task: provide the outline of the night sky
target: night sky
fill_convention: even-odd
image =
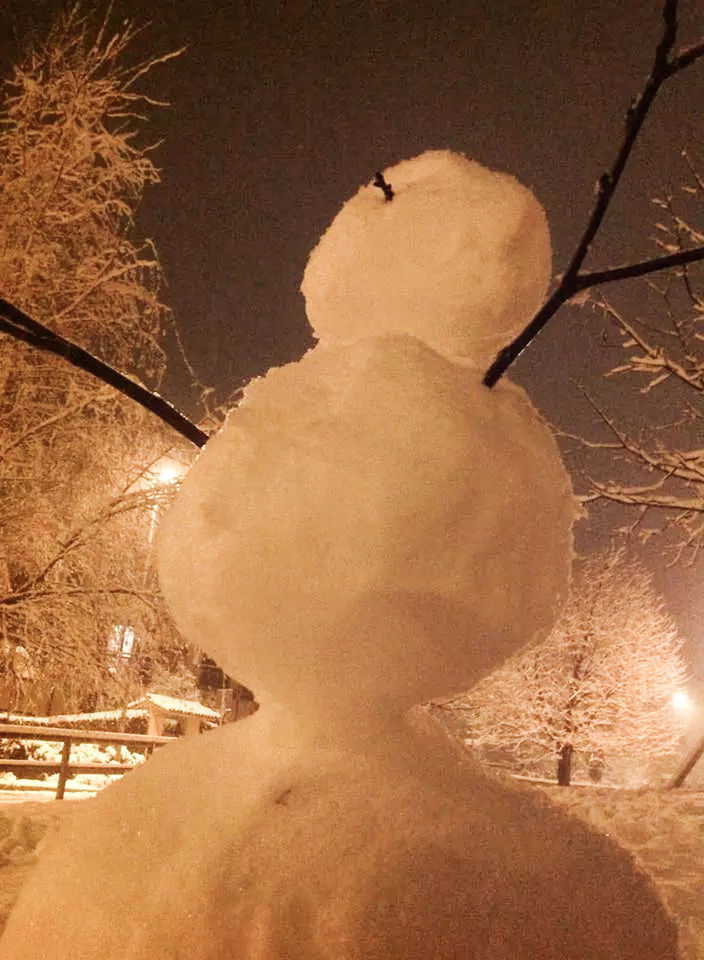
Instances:
[[[138,225],[157,243],[169,285],[165,298],[173,309],[188,355],[201,379],[231,391],[270,366],[298,358],[311,343],[299,287],[307,255],[341,204],[380,168],[430,148],[449,147],[514,175],[534,190],[547,211],[553,235],[555,273],[564,268],[590,210],[596,180],[610,164],[620,140],[626,107],[642,88],[660,32],[660,0],[360,0],[353,2],[229,2],[225,0],[162,0],[158,6],[134,0],[115,0],[114,16],[152,22],[139,39],[134,56],[143,57],[187,45],[185,54],[154,73],[148,91],[171,102],[152,125],[154,140],[165,138],[157,156],[164,182],[145,198]],[[704,63],[675,79],[657,101],[588,266],[609,266],[654,255],[652,198],[684,180],[681,147],[704,160],[704,126],[699,115],[704,96]],[[593,432],[594,417],[576,384],[583,384],[614,410],[631,410],[639,400],[633,380],[603,381],[601,374],[615,363],[614,350],[601,342],[602,325],[594,311],[564,307],[511,371],[549,420],[570,432]],[[5,0],[0,9],[0,60],[5,68],[33,26],[41,32],[61,4],[55,0]],[[660,578],[685,630],[695,639],[704,604],[699,600],[701,573],[679,569]],[[704,34],[704,13],[698,0],[681,0],[681,44],[692,43]],[[622,306],[640,310],[644,286],[634,281],[608,293]],[[579,533],[583,544],[596,543],[609,511],[600,511]],[[175,374],[164,390],[177,405],[186,403],[183,380]],[[657,545],[645,557],[657,568]],[[704,676],[704,655],[696,669]]]

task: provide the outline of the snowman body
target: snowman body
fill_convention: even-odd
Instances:
[[[255,691],[263,708],[246,722],[165,749],[67,824],[24,891],[0,945],[0,958],[263,960],[578,960],[603,958],[675,960],[677,933],[649,883],[622,850],[526,791],[492,778],[452,748],[411,706],[470,686],[523,643],[549,630],[567,585],[575,504],[555,443],[523,392],[510,384],[484,389],[479,366],[533,309],[547,282],[550,249],[542,210],[523,187],[453,154],[437,153],[402,164],[385,174],[397,193],[391,204],[369,187],[348,203],[312,256],[303,286],[320,344],[302,360],[256,381],[189,473],[161,532],[159,576],[179,628]],[[435,295],[408,299],[414,272],[395,278],[411,258],[419,268],[431,259]],[[470,226],[457,210],[473,204]],[[408,229],[403,229],[404,195],[409,201]]]

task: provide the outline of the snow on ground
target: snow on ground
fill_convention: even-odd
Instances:
[[[657,888],[679,925],[683,960],[704,960],[704,898],[701,893],[704,876],[704,792],[685,790],[648,790],[628,791],[589,787],[571,787],[567,789],[554,787],[546,790],[549,797],[613,838],[635,855],[636,859],[652,876]]]
[[[614,838],[633,854],[639,862],[653,877],[659,891],[679,924],[683,960],[704,960],[704,898],[700,895],[704,870],[704,791],[651,790],[629,791],[593,787],[561,789],[552,786],[545,791],[549,798]],[[80,814],[86,803],[60,802],[41,803],[15,792],[0,795],[0,931],[24,879],[34,862],[42,840],[65,816]]]
[[[34,792],[27,801],[27,795],[17,791],[0,791],[0,932],[3,929],[12,906],[29,871],[35,862],[43,840],[47,833],[54,830],[65,817],[79,812],[82,805],[67,801],[53,802],[54,791],[46,792],[40,796]]]

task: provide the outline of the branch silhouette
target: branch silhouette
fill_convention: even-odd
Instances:
[[[633,101],[627,112],[624,137],[611,169],[600,177],[593,209],[567,269],[554,292],[520,334],[509,344],[500,350],[482,380],[486,386],[493,387],[530,342],[534,339],[560,307],[577,293],[589,287],[629,277],[643,276],[661,270],[704,259],[704,248],[681,252],[668,257],[658,258],[628,267],[621,267],[589,273],[580,273],[580,269],[598,233],[644,122],[660,89],[668,79],[690,66],[704,55],[704,43],[699,43],[671,57],[671,52],[676,40],[678,0],[665,0],[662,11],[663,25],[662,35],[656,49],[650,74],[641,95]]]
[[[644,122],[660,89],[666,81],[704,56],[704,42],[694,45],[673,56],[671,52],[676,40],[678,0],[665,0],[662,13],[663,31],[655,52],[652,68],[643,91],[627,110],[624,138],[611,169],[600,177],[594,207],[566,271],[556,289],[521,333],[499,352],[483,378],[485,386],[493,387],[522,352],[564,303],[585,289],[609,282],[643,276],[666,269],[671,269],[704,259],[704,246],[628,265],[581,273],[581,267],[598,233]],[[166,400],[33,319],[6,300],[0,299],[0,331],[47,352],[53,353],[115,388],[147,409],[195,445],[202,448],[209,436]]]
[[[0,331],[43,351],[55,354],[74,366],[90,374],[134,400],[159,418],[196,446],[202,447],[208,439],[208,435],[165,399],[115,369],[76,344],[70,341],[33,319],[6,300],[0,298]]]

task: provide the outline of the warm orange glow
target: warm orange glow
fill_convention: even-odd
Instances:
[[[172,462],[167,462],[158,467],[156,471],[157,481],[160,484],[168,484],[174,482],[184,471],[184,469],[178,465]]]
[[[672,705],[675,710],[680,711],[684,711],[690,709],[692,705],[691,699],[685,690],[677,690],[672,697]]]

